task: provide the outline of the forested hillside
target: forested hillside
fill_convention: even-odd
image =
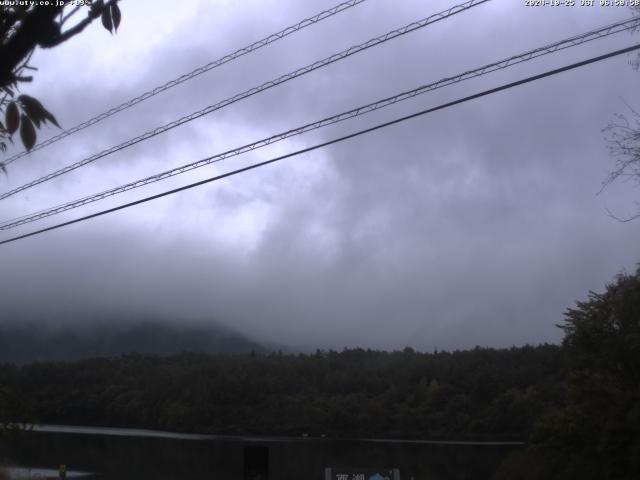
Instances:
[[[164,358],[138,355],[86,360],[75,363],[42,363],[23,366],[5,365],[0,368],[0,382],[25,409],[16,415],[46,423],[119,426],[226,434],[297,435],[303,434],[348,437],[390,437],[444,439],[526,439],[535,417],[561,400],[564,371],[563,351],[557,346],[545,346],[504,349],[477,348],[469,351],[418,353],[410,349],[393,353],[367,350],[319,351],[311,355],[270,355],[216,356],[186,354]]]
[[[213,355],[186,353],[170,356],[130,355],[88,359],[75,362],[44,362],[21,365],[10,363],[0,364],[0,418],[3,422],[14,421],[145,428],[218,434],[290,435],[473,440],[527,440],[528,446],[508,457],[495,478],[512,480],[575,479],[587,480],[640,478],[640,269],[631,274],[621,274],[601,293],[593,293],[566,311],[561,328],[566,332],[561,346],[543,345],[504,349],[478,348],[466,351],[419,353],[409,348],[393,352],[351,349],[294,355],[256,351],[241,355]]]

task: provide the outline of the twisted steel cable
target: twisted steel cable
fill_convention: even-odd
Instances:
[[[408,115],[401,117],[318,144],[270,159],[183,186],[88,215],[0,241],[0,246],[91,219],[128,208],[160,198],[216,181],[302,154],[373,132],[412,119],[489,95],[543,79],[564,72],[575,69],[640,49],[640,43],[628,47],[552,70],[548,71],[471,95]]]
[[[301,21],[278,32],[272,34],[247,46],[241,48],[207,64],[197,68],[192,71],[143,93],[125,102],[56,135],[33,146],[30,152],[24,151],[14,155],[3,162],[5,166],[25,156],[34,151],[39,150],[88,127],[98,123],[122,111],[130,108],[158,94],[183,83],[191,79],[263,47],[332,16],[363,3],[368,0],[349,0]]]
[[[124,149],[191,121],[211,113],[239,101],[296,78],[365,50],[450,17],[491,0],[469,0],[462,4],[451,7],[444,11],[432,15],[424,19],[409,24],[335,54],[255,87],[188,115],[112,147],[6,192],[0,194],[0,200],[6,198],[84,166],[106,156]]]
[[[144,178],[92,195],[0,223],[0,230],[7,230],[122,193],[137,188],[245,153],[291,137],[360,116],[431,91],[500,70],[546,55],[625,31],[640,27],[640,17],[635,17],[593,30],[550,44],[453,76],[444,78],[432,83],[389,97],[271,136],[243,146]]]

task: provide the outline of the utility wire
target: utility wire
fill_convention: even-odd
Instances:
[[[121,210],[199,186],[280,161],[284,159],[296,156],[353,138],[430,113],[447,108],[489,95],[548,77],[640,49],[640,44],[628,47],[552,70],[471,95],[383,123],[325,142],[261,162],[167,191],[108,209],[35,231],[0,241],[0,245],[6,244],[67,226]]]
[[[408,33],[445,19],[491,0],[469,0],[461,4],[454,6],[444,11],[432,15],[424,19],[409,24],[357,45],[284,75],[198,111],[136,137],[72,164],[4,193],[0,194],[0,200],[50,180],[93,162],[101,158],[136,144],[220,109],[251,96],[313,71]]]
[[[24,151],[12,156],[3,162],[5,166],[20,158],[25,156],[34,151],[39,150],[88,127],[98,123],[122,111],[130,108],[158,94],[183,83],[193,78],[270,44],[312,25],[348,9],[363,3],[368,0],[349,0],[301,21],[294,25],[285,28],[264,38],[217,59],[192,71],[143,93],[125,102],[37,144],[29,151]]]
[[[277,142],[282,140],[365,114],[437,89],[496,71],[552,53],[582,44],[640,26],[640,16],[632,18],[606,26],[550,44],[453,76],[444,78],[435,82],[362,106],[265,138],[243,146],[147,177],[107,190],[23,216],[0,222],[0,230],[7,230],[94,202],[177,175],[251,151]]]

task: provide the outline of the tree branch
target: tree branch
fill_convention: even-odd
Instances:
[[[614,214],[607,208],[606,207],[607,215],[608,216],[614,219],[619,222],[623,223],[627,223],[637,219],[640,218],[640,213],[638,213],[630,217],[624,218],[619,217]]]
[[[59,23],[61,27],[71,16],[73,16],[81,7],[82,6],[78,5],[71,11],[66,15],[62,17],[62,18]]]
[[[55,18],[63,13],[64,5],[35,6],[21,19],[20,24],[13,35],[0,47],[0,88],[6,87],[17,81],[17,77],[14,73],[25,57],[38,46],[45,48],[50,48],[60,44],[83,31],[87,26],[113,4],[119,0],[111,0],[101,5],[94,3],[90,9],[86,18],[65,32],[61,34],[61,26],[77,9],[73,10],[58,23]]]
[[[113,4],[117,3],[118,0],[111,0],[99,7],[91,8],[87,15],[87,17],[66,31],[61,33],[59,27],[57,34],[49,39],[45,44],[40,41],[39,45],[44,48],[52,48],[68,40],[81,32],[107,9]],[[77,7],[59,24],[56,26],[61,27],[64,21],[70,17],[79,7]]]
[[[72,37],[82,32],[94,19],[88,15],[85,19],[59,35],[55,42],[47,46],[49,48],[57,45],[66,41]]]
[[[52,30],[56,27],[55,18],[62,10],[63,6],[51,6],[37,6],[27,13],[15,33],[4,45],[0,46],[0,86],[7,86],[15,81],[13,72],[27,55],[44,39],[52,34]]]
[[[1,12],[2,14],[2,26],[0,30],[0,38],[7,36],[11,29],[18,21],[20,17],[16,11],[8,7],[4,7]]]

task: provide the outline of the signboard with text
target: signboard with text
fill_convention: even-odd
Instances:
[[[325,480],[400,480],[399,469],[390,469],[384,468],[380,469],[370,468],[325,468]]]

